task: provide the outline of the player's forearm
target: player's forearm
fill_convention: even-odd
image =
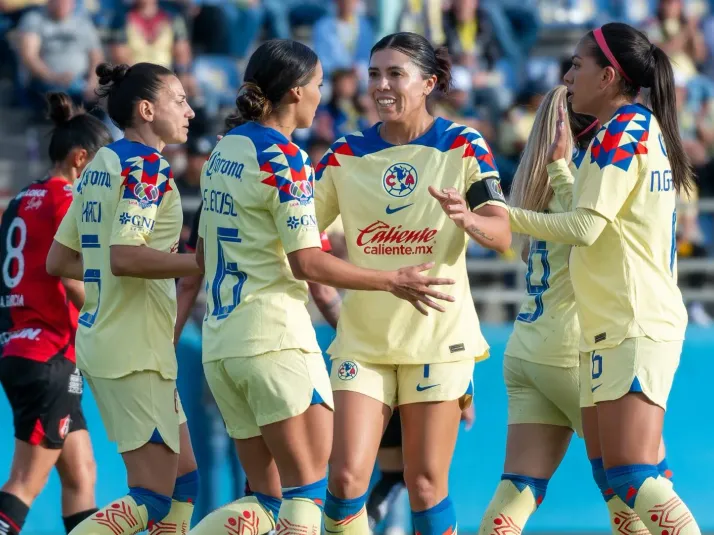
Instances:
[[[62,278],[62,283],[65,289],[69,301],[79,310],[83,307],[85,298],[84,284],[80,281],[67,278]]]
[[[336,328],[340,313],[341,307],[341,297],[335,288],[311,282],[308,282],[309,289],[314,302],[324,318],[333,328]]]
[[[178,278],[201,274],[202,272],[196,261],[195,254],[180,254],[163,252],[146,246],[112,245],[110,249],[110,262],[112,274],[116,276],[123,276],[150,279],[163,279]]]
[[[568,210],[572,209],[573,189],[574,179],[567,163],[563,158],[547,165],[547,170],[550,180],[550,184],[556,198],[563,207]]]
[[[174,344],[177,344],[183,330],[193,307],[195,303],[203,281],[203,276],[199,274],[181,278],[178,283],[177,288],[177,315],[174,336]]]
[[[478,243],[483,247],[503,253],[511,247],[512,235],[508,215],[504,212],[504,216],[485,216],[470,212],[470,216],[464,227],[465,231],[469,237]]]
[[[510,218],[513,231],[531,236],[543,240],[578,246],[590,246],[595,242],[605,228],[607,221],[604,217],[588,209],[578,208],[574,211],[556,214],[544,214],[515,208],[510,210]]]
[[[83,280],[84,271],[82,257],[80,253],[66,246],[53,239],[46,261],[46,270],[49,275],[59,277],[81,281]]]
[[[301,280],[311,281],[342,289],[371,291],[390,291],[393,276],[393,272],[388,272],[362,268],[344,261],[322,251],[318,248],[312,248],[293,252],[288,255],[292,271],[295,277]]]

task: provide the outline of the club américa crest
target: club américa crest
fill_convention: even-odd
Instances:
[[[358,372],[358,367],[356,363],[352,361],[343,361],[337,371],[338,379],[345,381],[351,380],[355,378]]]
[[[397,163],[390,166],[386,171],[383,177],[383,186],[386,192],[391,196],[397,198],[404,198],[413,192],[416,187],[418,180],[418,176],[415,167],[410,164],[404,163]]]

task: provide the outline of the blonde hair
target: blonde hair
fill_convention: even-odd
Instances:
[[[559,105],[564,107],[565,114],[566,158],[569,164],[571,159],[574,145],[567,105],[567,87],[560,85],[548,92],[539,107],[518,167],[515,173],[511,189],[510,205],[533,211],[542,212],[546,210],[553,196],[548,174],[546,169],[548,149],[554,140],[557,126]]]

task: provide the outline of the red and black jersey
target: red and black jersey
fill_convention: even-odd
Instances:
[[[2,356],[18,356],[44,363],[54,356],[61,354],[71,361],[75,361],[75,336],[79,311],[68,299],[66,291],[60,279],[49,275],[46,270],[46,258],[58,227],[68,209],[72,199],[72,185],[65,178],[51,177],[33,183],[19,193],[10,203],[3,215],[0,226],[0,340],[2,347]]]

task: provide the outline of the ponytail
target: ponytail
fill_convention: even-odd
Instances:
[[[672,169],[673,183],[678,194],[690,193],[694,185],[691,164],[684,150],[679,133],[673,70],[669,59],[665,52],[658,47],[653,45],[651,49],[653,60],[652,79],[650,89],[650,102],[652,106],[652,110],[660,126],[667,155]]]

